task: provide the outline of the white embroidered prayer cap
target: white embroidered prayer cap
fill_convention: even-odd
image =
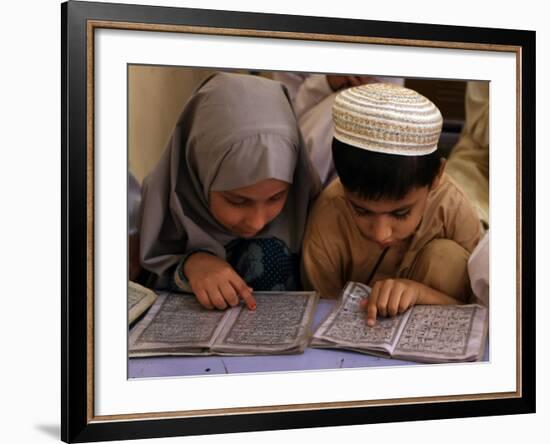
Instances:
[[[430,154],[436,150],[441,131],[443,119],[439,110],[430,100],[413,90],[395,84],[373,83],[350,88],[342,91],[336,96],[332,109],[334,126],[334,137],[340,141],[352,146],[376,152],[391,154],[415,156]]]

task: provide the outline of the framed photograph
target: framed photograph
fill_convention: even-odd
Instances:
[[[62,4],[62,440],[72,442],[131,439],[527,413],[535,412],[535,84],[535,32],[526,31],[100,3],[72,1]],[[144,331],[154,309],[172,293],[160,290],[160,275],[151,272],[139,251],[147,243],[133,236],[142,229],[144,215],[156,217],[155,208],[144,208],[142,188],[171,145],[176,131],[201,88],[224,76],[251,79],[252,83],[277,85],[291,104],[306,152],[325,190],[335,178],[330,147],[333,132],[321,131],[326,141],[313,137],[322,122],[329,123],[334,96],[355,84],[391,84],[421,93],[437,106],[443,117],[438,146],[444,153],[447,173],[467,190],[472,177],[484,179],[484,192],[470,195],[485,243],[485,292],[472,287],[478,302],[487,311],[483,351],[473,362],[432,362],[365,355],[349,351],[306,348],[294,356],[174,356],[173,348],[145,356],[132,335]],[[317,96],[310,110],[300,110],[300,88],[310,82]],[[456,163],[466,138],[477,143],[473,163]],[[129,295],[137,288],[152,299],[131,305]],[[333,306],[321,300],[316,317],[324,317]],[[478,267],[470,263],[471,287]],[[216,129],[218,121],[202,119]]]

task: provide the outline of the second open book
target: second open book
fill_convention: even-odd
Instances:
[[[359,303],[370,295],[370,287],[356,282],[349,282],[344,289],[338,303],[314,333],[310,346],[322,348],[342,348],[360,352],[408,360],[424,362],[451,362],[479,360],[483,354],[486,341],[487,327],[487,309],[479,305],[418,305],[393,318],[378,318],[374,327],[368,327],[366,323],[366,312],[359,308]]]

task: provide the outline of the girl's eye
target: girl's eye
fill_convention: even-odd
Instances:
[[[239,207],[242,206],[246,205],[247,201],[246,199],[227,198],[226,197],[226,201],[231,205]]]

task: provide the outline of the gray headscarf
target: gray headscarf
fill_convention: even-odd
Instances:
[[[225,246],[236,237],[215,220],[208,209],[209,191],[224,191],[248,186],[271,177],[291,183],[287,200],[280,214],[255,237],[278,237],[296,254],[300,249],[309,205],[320,189],[319,179],[309,160],[286,89],[281,83],[254,76],[224,73],[217,73],[205,80],[186,103],[166,148],[159,162],[143,183],[140,237],[140,256],[143,267],[161,276],[172,266],[178,263],[185,253],[194,250],[205,250],[225,259]]]

